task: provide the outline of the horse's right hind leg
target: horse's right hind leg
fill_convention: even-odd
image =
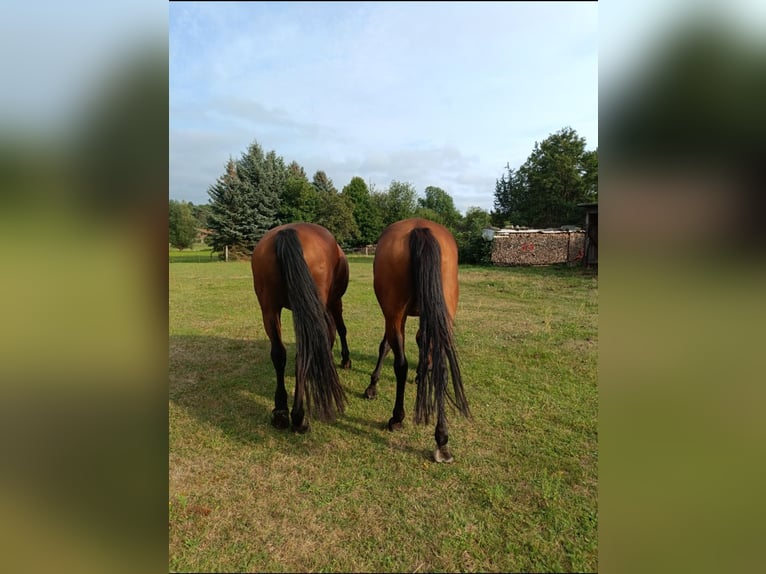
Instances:
[[[284,382],[284,375],[286,364],[286,350],[281,339],[281,322],[280,311],[274,313],[264,313],[264,326],[267,334],[271,342],[271,358],[276,374],[275,407],[272,412],[272,418],[271,422],[274,427],[281,429],[285,429],[289,427],[290,423],[287,399],[287,394]]]

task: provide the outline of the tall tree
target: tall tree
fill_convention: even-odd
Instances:
[[[353,205],[348,197],[342,195],[337,193],[320,193],[319,197],[317,213],[314,222],[325,227],[334,235],[337,242],[342,245],[349,245],[354,243],[357,239],[359,234],[359,230],[353,216]]]
[[[416,199],[416,192],[413,185],[407,182],[392,181],[386,192],[373,194],[373,200],[378,206],[381,211],[383,218],[383,227],[387,226],[394,222],[412,217],[414,214],[417,206]]]
[[[558,227],[565,224],[582,224],[582,211],[576,204],[597,201],[598,151],[587,152],[585,148],[585,139],[578,136],[574,129],[566,127],[551,135],[540,143],[536,142],[533,151],[524,164],[515,170],[507,166],[508,174],[496,182],[495,199],[493,218],[497,224],[510,223],[538,227]]]
[[[482,237],[482,231],[486,228],[490,227],[491,221],[490,213],[485,210],[478,207],[469,207],[465,215],[458,223],[455,235],[459,250],[459,259],[461,263],[486,264],[490,263],[491,247],[491,243]]]
[[[382,216],[373,202],[370,192],[367,185],[361,177],[355,176],[351,180],[342,190],[342,195],[348,198],[351,202],[353,206],[353,216],[358,228],[358,236],[355,243],[358,245],[368,245],[376,242],[383,228],[382,221]]]
[[[282,206],[278,218],[283,222],[314,221],[318,208],[318,195],[316,189],[308,179],[304,170],[297,162],[293,161],[287,167],[287,176],[282,196]]]
[[[277,156],[273,150],[265,154],[258,142],[252,142],[237,164],[237,169],[247,207],[250,213],[253,232],[252,238],[256,241],[269,229],[279,223],[277,216],[280,208],[280,196],[287,178],[287,171],[282,158]]]
[[[313,177],[312,185],[314,186],[318,193],[328,193],[330,194],[337,193],[337,189],[335,188],[331,179],[327,175],[324,171],[318,170]]]
[[[503,174],[500,179],[496,181],[494,200],[494,210],[492,213],[492,220],[494,224],[499,226],[510,225],[526,225],[526,221],[522,212],[522,207],[528,200],[527,188],[523,184],[518,171],[506,164],[507,175]]]
[[[198,228],[207,228],[207,218],[210,212],[210,204],[195,205],[190,202],[189,205],[191,209],[192,214],[197,221]]]
[[[209,189],[208,193],[210,197],[210,212],[208,216],[208,226],[211,232],[205,241],[216,251],[222,251],[225,246],[233,246],[245,241],[248,234],[246,221],[247,217],[245,203],[238,174],[236,161],[230,157],[225,167],[225,171]]]
[[[208,223],[211,233],[207,241],[214,249],[220,251],[226,246],[235,251],[249,253],[260,238],[267,230],[280,223],[281,195],[285,187],[288,171],[282,159],[273,150],[265,154],[258,142],[253,142],[237,162],[230,159],[226,166],[225,172],[208,191],[211,199],[211,212],[208,218]]]
[[[314,174],[311,186],[313,186],[316,205],[314,216],[312,221],[327,228],[335,237],[338,242],[345,245],[351,244],[358,238],[359,230],[353,216],[353,204],[349,198],[339,194],[332,181],[323,170],[319,170]]]
[[[418,206],[435,213],[438,219],[428,218],[439,222],[454,231],[461,218],[461,214],[455,207],[452,197],[445,191],[439,187],[429,186],[425,188],[425,198],[418,198]]]
[[[182,250],[188,248],[192,247],[197,234],[198,223],[192,212],[191,204],[186,202],[173,200],[169,200],[169,242],[172,246]]]

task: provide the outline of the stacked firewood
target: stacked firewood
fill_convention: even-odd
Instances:
[[[583,231],[562,231],[558,232],[542,231],[531,231],[494,235],[491,258],[492,264],[500,266],[525,265],[547,265],[561,263],[578,263],[582,260],[585,235]]]

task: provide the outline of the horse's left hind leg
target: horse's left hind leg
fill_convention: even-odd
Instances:
[[[388,426],[389,430],[393,431],[402,429],[402,424],[405,416],[404,399],[406,382],[408,370],[408,362],[405,355],[404,338],[404,322],[402,322],[400,331],[396,331],[390,330],[387,325],[387,337],[394,354],[394,369],[396,377],[396,395],[393,415],[389,421]]]
[[[379,379],[383,361],[390,351],[390,347],[385,336],[384,337],[379,346],[379,354],[377,363],[371,376],[370,383],[366,389],[364,395],[365,398],[370,399],[375,399],[377,395],[377,384]]]
[[[286,363],[286,351],[281,339],[281,316],[279,311],[272,313],[264,313],[264,317],[263,321],[266,332],[271,342],[271,358],[276,374],[275,407],[272,412],[272,425],[277,428],[284,429],[289,426],[287,395],[284,382],[284,375]]]
[[[330,311],[336,327],[341,344],[341,368],[346,369],[351,369],[351,363],[349,349],[347,342],[347,330],[343,319],[342,310],[342,300],[336,300],[338,301],[330,306]],[[334,343],[334,333],[331,338],[332,343]]]

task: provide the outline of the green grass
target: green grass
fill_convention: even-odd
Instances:
[[[311,434],[299,435],[270,427],[275,377],[247,262],[170,264],[170,421],[169,566],[172,571],[450,571],[597,571],[597,278],[573,267],[505,268],[460,267],[460,303],[455,327],[467,395],[474,419],[468,421],[449,411],[450,444],[456,462],[446,466],[432,462],[434,428],[413,425],[414,386],[407,384],[405,430],[392,434],[384,428],[393,408],[395,389],[392,357],[387,358],[374,402],[361,398],[375,364],[384,323],[372,289],[372,257],[349,257],[351,278],[344,305],[353,369],[339,372],[349,400],[346,413],[330,424],[313,421]],[[283,331],[288,352],[287,387],[292,395],[295,346],[290,311],[283,311]],[[406,346],[412,382],[415,368],[417,318],[407,323]]]

